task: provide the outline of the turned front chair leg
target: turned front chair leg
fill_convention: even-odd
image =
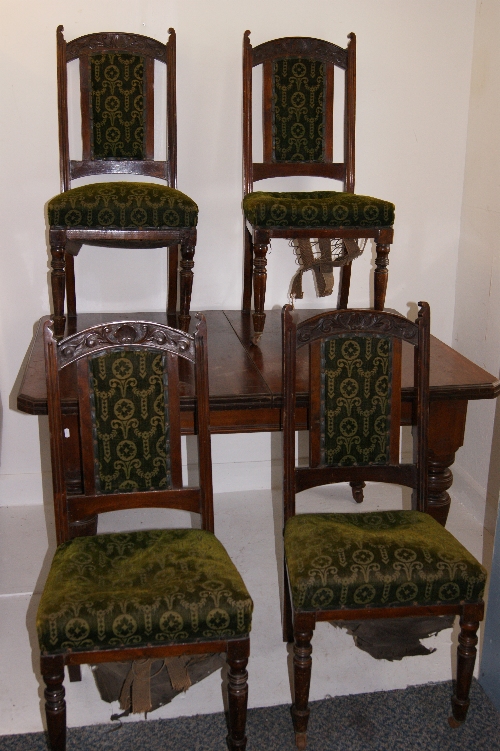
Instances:
[[[241,644],[228,644],[227,661],[229,669],[228,676],[229,733],[227,738],[228,748],[232,751],[245,751],[247,743],[245,732],[247,711],[248,691],[248,675],[246,668],[248,661],[248,642]]]
[[[294,629],[294,655],[293,659],[294,673],[294,702],[291,710],[297,748],[301,750],[306,749],[307,739],[307,728],[310,711],[308,705],[308,701],[311,676],[312,660],[311,656],[312,652],[311,640],[313,634],[313,630],[300,630]]]
[[[180,310],[179,323],[182,330],[187,331],[190,323],[190,314],[189,316],[193,281],[193,274],[195,246],[193,245],[181,244],[180,297]]]
[[[253,320],[254,332],[253,343],[257,344],[261,336],[264,329],[266,315],[264,311],[267,275],[266,269],[267,265],[267,244],[254,244],[254,251],[253,281],[254,293],[254,309]]]
[[[64,665],[62,660],[53,660],[52,666],[48,661],[45,665],[42,657],[42,674],[46,687],[44,694],[46,702],[45,705],[48,735],[51,751],[65,751],[66,747],[66,713],[65,690],[63,685],[64,677]]]
[[[62,337],[64,333],[65,325],[64,307],[65,297],[65,286],[66,282],[65,273],[65,249],[64,245],[51,245],[51,283],[54,314],[54,332],[56,337]]]
[[[448,718],[449,724],[453,727],[459,727],[465,720],[470,702],[469,698],[469,694],[477,651],[476,646],[478,641],[477,634],[477,630],[479,626],[479,621],[466,620],[462,617],[460,620],[461,631],[459,637],[459,643],[457,653],[457,676],[455,692],[451,700],[452,706],[452,716]]]
[[[374,308],[377,310],[384,310],[388,276],[388,271],[387,267],[389,262],[388,256],[390,251],[390,244],[376,243],[376,255],[375,266],[376,264],[374,283],[375,288],[374,293]]]

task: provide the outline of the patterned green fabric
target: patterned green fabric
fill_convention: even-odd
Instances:
[[[273,162],[324,162],[325,89],[326,81],[323,62],[302,58],[287,58],[273,62]]]
[[[37,629],[42,654],[211,640],[248,634],[251,627],[252,601],[239,574],[221,543],[210,532],[191,529],[176,529],[102,535],[76,538],[59,546],[55,554],[37,613]]]
[[[482,600],[487,572],[472,555],[442,526],[427,514],[415,511],[393,511],[389,512],[361,513],[305,514],[293,517],[287,522],[285,530],[285,551],[294,607],[301,611],[328,610],[346,608],[350,609],[397,606],[473,603]]]
[[[328,339],[322,343],[321,362],[321,418],[320,427],[322,464],[333,466],[383,465],[389,463],[392,362],[392,341],[389,337],[373,336],[354,336],[346,335]]]
[[[92,138],[91,150],[93,159],[143,159],[145,155],[145,110],[143,98],[145,96],[144,61],[142,57],[123,53],[111,53],[92,55],[90,59]]]
[[[96,491],[102,493],[125,492],[166,489],[171,487],[168,400],[168,385],[162,355],[154,353],[122,350],[94,357],[90,362],[91,368],[90,379],[94,433],[94,449],[96,473]]]
[[[158,184],[134,182],[110,182],[91,184],[71,189],[54,197],[48,204],[49,226],[79,229],[151,229],[193,227],[197,226],[198,208],[195,202],[185,194],[173,188]]]
[[[286,228],[319,227],[333,228],[348,227],[392,227],[394,222],[395,208],[394,204],[368,196],[332,191],[296,192],[271,192],[257,191],[247,195],[243,200],[243,209],[245,216],[253,226]]]

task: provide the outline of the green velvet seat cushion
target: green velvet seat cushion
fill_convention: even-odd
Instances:
[[[468,551],[443,527],[429,515],[415,511],[392,511],[368,513],[301,514],[291,518],[285,527],[285,553],[294,606],[298,611],[311,611],[446,604],[473,603],[482,599],[486,578],[486,571]]]
[[[269,192],[257,191],[247,195],[243,200],[243,210],[246,218],[252,226],[263,227],[294,228],[319,227],[332,228],[355,227],[392,227],[394,223],[395,209],[394,204],[372,197],[333,191],[295,192]]]
[[[42,654],[181,643],[241,637],[249,633],[251,627],[252,601],[239,574],[224,548],[212,533],[193,529],[174,529],[108,534],[76,538],[59,546],[55,554],[37,614],[37,629]]]
[[[138,182],[110,182],[106,183],[95,183],[71,189],[52,198],[48,204],[49,226],[76,229],[109,229],[132,230],[196,227],[198,217],[198,208],[195,202],[181,191],[164,185]]]

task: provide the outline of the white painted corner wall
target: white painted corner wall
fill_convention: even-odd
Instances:
[[[463,198],[456,278],[456,294],[452,346],[498,378],[500,368],[500,52],[497,34],[500,30],[500,6],[496,0],[477,0],[476,13]],[[490,532],[494,535],[500,485],[500,414],[497,401],[469,402],[464,448],[459,451],[454,469],[455,480],[453,490]]]
[[[117,30],[147,34],[165,42],[170,25],[177,31],[178,151],[178,187],[195,199],[200,208],[192,309],[239,308],[241,301],[242,275],[241,164],[241,53],[243,30],[251,29],[253,45],[275,37],[293,35],[317,36],[345,46],[348,33],[355,30],[358,41],[357,148],[356,191],[393,201],[396,205],[395,241],[391,255],[387,305],[414,316],[418,299],[431,303],[433,333],[497,374],[499,327],[496,320],[498,266],[494,234],[498,213],[497,126],[486,127],[483,114],[498,117],[498,54],[495,35],[499,28],[495,0],[477,2],[477,22],[483,31],[474,38],[476,0],[419,0],[418,4],[387,0],[311,0],[306,6],[300,1],[182,0],[89,0],[84,4],[69,0],[27,1],[3,7],[0,80],[2,271],[0,278],[0,505],[40,503],[50,468],[46,419],[22,414],[14,409],[21,367],[37,319],[50,311],[45,204],[59,189],[57,130],[55,26],[63,23],[67,40],[94,31]],[[76,262],[78,310],[127,311],[163,309],[166,295],[165,251],[138,252],[84,248]],[[265,487],[272,479],[277,437],[260,434],[214,437],[215,487],[217,491]],[[481,488],[488,486],[489,444],[494,431],[494,404],[480,403],[471,406],[467,442],[458,457],[458,467]],[[268,308],[286,303],[287,284],[296,266],[286,242],[274,242],[269,258]],[[350,304],[368,306],[374,255],[369,250],[354,265]],[[315,298],[311,280],[306,281],[303,307],[331,304]],[[485,205],[489,205],[487,226],[479,221]],[[476,329],[488,334],[479,341]],[[483,169],[490,177],[481,183]],[[313,186],[307,177],[302,186]]]

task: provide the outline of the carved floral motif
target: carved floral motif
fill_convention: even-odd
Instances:
[[[411,343],[415,342],[418,336],[418,326],[402,317],[398,319],[383,312],[359,311],[348,311],[343,310],[330,313],[317,319],[314,323],[306,325],[297,324],[297,342],[298,346],[329,334],[354,331],[362,331],[368,333],[380,333],[391,334]]]
[[[143,322],[129,321],[124,321],[97,326],[69,337],[60,342],[58,346],[58,356],[61,368],[93,351],[119,346],[130,345],[148,345],[163,350],[171,351],[191,361],[195,362],[194,337],[186,334],[183,335],[168,326]]]

